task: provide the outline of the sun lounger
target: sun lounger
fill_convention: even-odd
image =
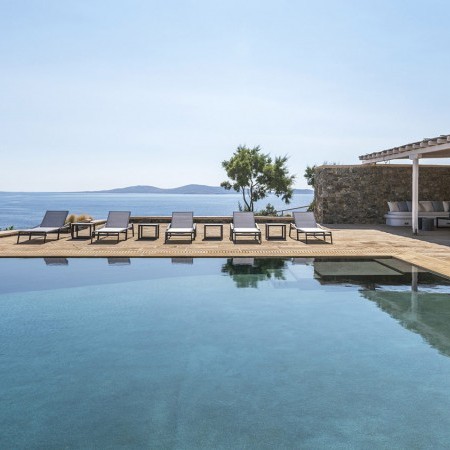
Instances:
[[[18,231],[17,244],[18,244],[21,236],[26,235],[28,236],[30,241],[32,236],[44,236],[44,244],[46,241],[47,235],[53,233],[57,233],[57,240],[60,236],[62,229],[69,227],[65,224],[69,211],[47,211],[44,216],[43,220],[39,226],[30,229],[20,230]]]
[[[331,240],[331,243],[333,243],[332,232],[321,227],[316,221],[313,212],[294,212],[293,215],[294,219],[294,223],[290,225],[289,236],[291,237],[292,230],[295,230],[297,234],[296,237],[299,241],[299,235],[304,233],[306,243],[308,243],[308,237],[322,237],[326,243],[326,237],[329,236]]]
[[[93,232],[91,236],[91,243],[93,242],[93,238],[96,236],[98,241],[100,236],[108,236],[113,235],[117,236],[117,242],[120,238],[120,234],[125,234],[125,241],[128,237],[128,231],[131,230],[134,237],[134,230],[133,225],[129,223],[131,213],[128,211],[110,211],[106,222],[105,227],[102,228]]]
[[[169,226],[165,232],[165,244],[172,236],[190,236],[191,242],[195,239],[196,235],[196,225],[193,218],[193,212],[173,212],[171,222]]]
[[[261,231],[255,221],[253,212],[233,212],[233,221],[230,225],[230,238],[235,244],[237,236],[251,236],[258,240],[261,244]]]

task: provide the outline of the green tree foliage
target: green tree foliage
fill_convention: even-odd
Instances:
[[[312,165],[314,166],[307,166],[305,170],[304,177],[306,180],[308,185],[314,188],[315,184],[315,173],[316,165]]]
[[[242,194],[244,204],[243,211],[254,211],[254,203],[259,200],[264,199],[270,192],[281,198],[285,203],[289,204],[293,194],[293,184],[295,179],[295,175],[290,175],[286,165],[288,156],[271,158],[269,154],[262,153],[260,147],[248,148],[245,146],[239,146],[230,159],[222,162],[222,165],[226,172],[229,180],[222,182],[221,186],[228,190],[232,189]]]

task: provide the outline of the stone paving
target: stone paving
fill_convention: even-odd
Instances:
[[[44,245],[42,238],[33,238],[30,242],[23,237],[23,243],[16,244],[17,237],[13,235],[0,237],[0,257],[237,257],[241,256],[266,257],[367,257],[392,256],[450,277],[450,229],[441,229],[424,233],[417,237],[412,236],[409,228],[389,227],[382,225],[344,225],[328,226],[333,232],[333,245],[319,240],[312,240],[307,244],[303,241],[298,241],[288,236],[286,240],[265,240],[264,226],[260,226],[263,233],[262,245],[247,239],[235,244],[229,240],[229,225],[224,225],[224,240],[205,240],[203,224],[199,224],[196,240],[191,243],[180,238],[175,238],[167,244],[164,243],[164,231],[167,225],[161,223],[159,239],[137,240],[137,226],[134,237],[129,237],[127,241],[122,240],[118,242],[114,237],[101,239],[91,244],[89,237],[81,239],[71,239],[70,234],[63,234],[59,242],[51,235]]]

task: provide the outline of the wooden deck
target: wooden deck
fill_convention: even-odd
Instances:
[[[356,225],[328,226],[333,232],[334,244],[311,240],[308,244],[288,237],[284,240],[266,240],[262,225],[263,239],[262,245],[249,240],[243,240],[236,244],[230,242],[228,225],[224,225],[224,240],[204,240],[203,225],[199,223],[196,241],[192,243],[176,238],[165,245],[164,238],[165,224],[161,224],[160,237],[156,240],[137,240],[137,230],[134,237],[118,243],[115,238],[104,238],[91,244],[89,238],[79,239],[71,239],[70,234],[64,234],[58,242],[51,235],[44,245],[42,238],[35,238],[28,242],[24,236],[23,243],[17,244],[15,235],[0,238],[0,257],[237,257],[241,256],[264,257],[367,257],[392,256],[420,266],[424,268],[450,277],[450,229],[440,229],[424,233],[417,237],[411,236],[410,229],[372,225],[368,226]]]

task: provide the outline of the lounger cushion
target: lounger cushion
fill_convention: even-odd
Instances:
[[[298,228],[301,232],[308,233],[323,233],[327,231],[321,228]]]
[[[194,228],[176,228],[171,227],[167,228],[167,231],[173,233],[190,233],[194,231]]]
[[[111,228],[104,227],[104,228],[97,230],[96,233],[117,233],[126,231],[128,228],[129,227],[123,228],[115,228],[109,227]]]
[[[259,234],[260,232],[260,230],[256,228],[235,228],[232,230],[236,233],[252,233]]]
[[[61,228],[59,227],[36,227],[29,229],[21,230],[21,232],[30,233],[49,233],[55,231],[57,231]]]

